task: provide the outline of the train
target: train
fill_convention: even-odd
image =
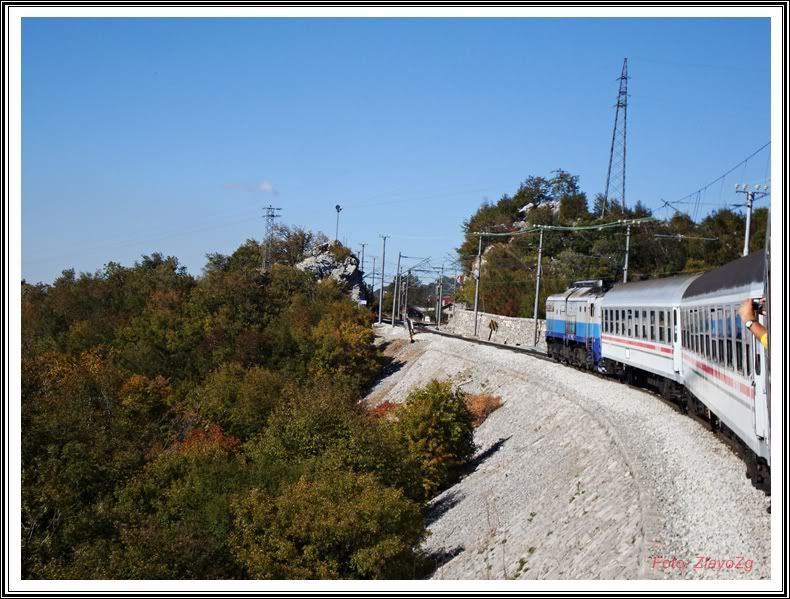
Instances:
[[[658,279],[612,284],[600,279],[576,281],[566,291],[547,297],[545,335],[548,355],[555,360],[580,368],[617,378],[626,383],[650,388],[684,412],[703,419],[714,430],[731,439],[746,461],[747,475],[755,486],[770,494],[770,378],[767,349],[747,330],[737,311],[744,298],[765,299],[767,274],[766,255],[763,249],[703,274],[686,274]],[[766,324],[765,310],[758,312],[760,323]]]

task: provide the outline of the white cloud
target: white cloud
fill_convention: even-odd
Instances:
[[[270,181],[266,180],[264,180],[260,182],[258,187],[260,191],[265,193],[269,193],[273,192],[273,187]]]

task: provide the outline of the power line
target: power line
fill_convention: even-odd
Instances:
[[[723,179],[763,150],[772,143],[769,141],[744,159],[739,162],[724,173],[709,183],[698,189],[674,201],[673,203],[679,203],[694,197],[703,192],[716,183]]]
[[[650,222],[654,222],[658,219],[651,217],[645,217],[634,219],[622,219],[608,223],[604,223],[592,225],[571,226],[553,225],[536,225],[517,231],[513,231],[500,233],[486,232],[473,232],[473,235],[488,237],[494,237],[517,236],[544,230],[575,231],[602,231],[625,226],[645,224]]]

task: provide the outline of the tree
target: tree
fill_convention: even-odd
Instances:
[[[289,484],[276,497],[255,488],[233,503],[234,529],[231,540],[235,555],[254,578],[279,579],[341,579],[346,578],[391,579],[414,578],[420,564],[419,545],[426,535],[419,506],[404,497],[399,490],[382,486],[371,475],[337,471],[325,471],[304,476]]]
[[[453,390],[450,382],[433,380],[426,387],[414,390],[409,395],[405,404],[397,412],[397,427],[410,452],[421,467],[425,493],[428,498],[450,485],[460,473],[462,467],[473,456],[476,449],[473,438],[473,416],[466,406],[464,393],[459,390]]]
[[[226,363],[208,375],[204,383],[191,392],[188,405],[208,423],[217,423],[231,435],[244,440],[262,431],[270,414],[279,403],[286,383],[285,378],[277,372],[261,367],[245,368],[237,363]]]
[[[90,577],[174,579],[179,578],[235,578],[244,576],[244,570],[236,563],[228,543],[230,531],[230,498],[243,487],[243,464],[237,457],[238,439],[225,435],[217,425],[207,429],[193,429],[185,437],[162,452],[119,490],[113,515],[118,534],[107,559]],[[92,560],[87,564],[77,563],[77,567],[96,565]]]
[[[745,217],[728,209],[721,209],[706,217],[699,225],[699,234],[704,237],[717,238],[711,241],[706,241],[701,244],[701,251],[707,266],[711,267],[723,265],[739,257],[742,253],[744,241]]]

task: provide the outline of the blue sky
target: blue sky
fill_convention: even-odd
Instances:
[[[199,274],[208,252],[230,253],[247,238],[262,238],[262,206],[282,206],[282,222],[335,235],[335,204],[342,205],[339,238],[355,249],[367,241],[366,262],[382,253],[379,234],[388,234],[387,261],[390,272],[399,251],[412,256],[431,256],[437,266],[461,243],[461,226],[486,197],[494,202],[530,175],[548,176],[559,167],[580,176],[580,185],[590,199],[604,190],[619,73],[625,56],[629,61],[627,200],[655,208],[695,191],[771,140],[769,19],[636,19],[614,18],[579,19],[512,18],[508,19],[141,19],[26,18],[22,30],[22,276],[31,282],[52,282],[64,268],[93,272],[112,259],[128,265],[154,251],[177,256],[193,274]],[[705,210],[743,200],[733,190],[735,182],[765,183],[770,165],[767,149],[704,194]]]

